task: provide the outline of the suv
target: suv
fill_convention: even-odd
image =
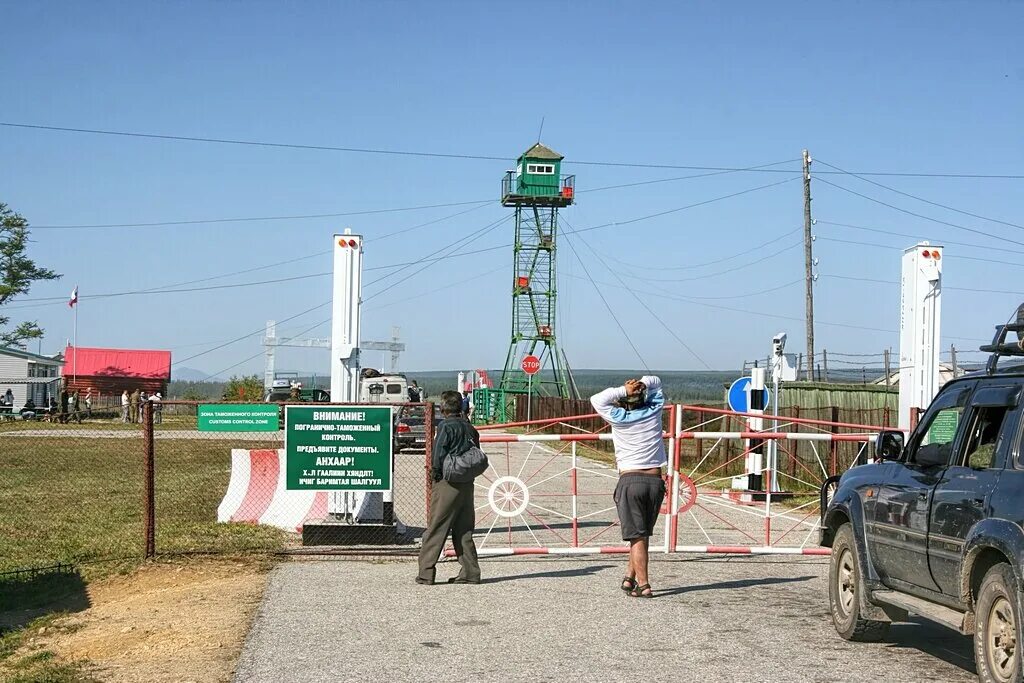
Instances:
[[[980,348],[991,353],[986,370],[948,382],[940,391],[907,439],[902,431],[882,431],[875,443],[876,462],[854,468],[823,486],[822,499],[832,497],[822,514],[821,544],[832,548],[829,576],[829,605],[835,629],[846,640],[872,641],[883,638],[891,621],[906,621],[909,614],[917,614],[972,636],[978,674],[981,681],[1022,681],[1022,626],[1024,583],[1024,366],[998,368],[1001,356],[1024,356],[1021,344],[1006,342],[1007,332],[1014,331],[1024,340],[1024,323],[1000,325],[992,344]]]

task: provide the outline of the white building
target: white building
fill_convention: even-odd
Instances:
[[[9,388],[14,394],[14,406],[19,410],[25,403],[29,396],[37,406],[47,405],[50,397],[55,397],[58,392],[63,359],[60,354],[54,357],[40,355],[14,348],[0,347],[0,396],[4,396]]]

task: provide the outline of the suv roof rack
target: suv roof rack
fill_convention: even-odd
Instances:
[[[996,331],[991,344],[981,345],[980,350],[991,354],[986,364],[986,374],[993,375],[997,371],[1000,358],[1007,357],[1024,357],[1024,330],[1024,303],[1018,309],[1014,321],[996,326]],[[1006,338],[1009,332],[1017,333],[1018,341],[1008,342]]]

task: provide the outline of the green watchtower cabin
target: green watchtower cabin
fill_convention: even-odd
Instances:
[[[577,394],[564,354],[557,344],[556,315],[557,286],[556,275],[556,257],[559,209],[570,206],[574,200],[574,176],[561,174],[562,155],[538,142],[527,150],[518,158],[515,170],[507,171],[502,181],[502,205],[515,209],[514,272],[512,286],[512,334],[504,371],[499,388],[509,395],[523,394],[532,389],[533,393],[574,398]],[[528,355],[538,356],[542,368],[531,383],[521,368],[522,359]]]
[[[572,204],[574,196],[574,176],[562,176],[560,168],[563,156],[538,142],[520,156],[515,170],[507,172],[503,183],[502,200],[504,206],[517,206],[522,203],[564,207]]]

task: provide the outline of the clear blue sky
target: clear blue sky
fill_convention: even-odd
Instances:
[[[515,157],[533,142],[544,116],[543,141],[567,157],[565,171],[575,173],[580,202],[562,215],[574,229],[650,215],[784,179],[778,174],[744,172],[587,193],[586,189],[687,175],[693,172],[570,164],[575,160],[739,167],[794,160],[774,168],[797,169],[801,151],[850,171],[1023,174],[1024,4],[1015,2],[703,3],[407,3],[5,2],[0,64],[4,122],[308,144]],[[348,227],[367,236],[366,268],[411,262],[510,213],[496,201],[505,161],[457,160],[177,142],[0,127],[0,199],[39,226],[153,222],[351,212],[494,199],[487,205],[320,219],[215,223],[149,228],[35,231],[32,256],[65,278],[35,286],[27,298],[64,296],[80,285],[79,344],[172,349],[177,361],[329,299],[329,277],[224,290],[88,300],[87,296],[197,280],[326,251],[334,231]],[[797,246],[803,210],[800,182],[792,183],[585,235],[687,344],[715,368],[731,368],[766,351],[772,333],[785,329],[795,349],[803,347],[803,254]],[[1024,230],[940,209],[845,175],[820,177],[905,209],[995,235],[994,239],[898,212],[814,181],[814,217],[967,246],[947,246],[943,343],[971,349],[1024,298],[1024,244]],[[439,262],[364,305],[364,338],[386,338],[395,324],[410,347],[403,364],[410,369],[494,367],[503,363],[509,331],[511,249],[502,249]],[[900,250],[915,239],[818,223],[817,347],[862,354],[898,345],[898,286],[835,277],[898,281]],[[563,240],[560,258],[561,338],[574,367],[634,368],[640,365]],[[893,188],[984,216],[1024,225],[1024,180],[874,177]],[[607,298],[651,368],[682,369],[703,367],[621,287],[609,287]],[[10,315],[37,320],[47,329],[43,352],[56,352],[73,331],[66,304],[14,303]],[[316,257],[201,284],[220,285],[329,271],[329,256]],[[182,364],[215,373],[261,350],[258,335]],[[326,352],[287,350],[278,368],[326,369]],[[506,221],[465,249],[509,244],[513,228]],[[328,317],[326,308],[281,325],[283,334],[299,332]],[[613,284],[614,278],[576,237],[593,279]],[[378,236],[466,212],[387,240]],[[683,270],[725,258],[774,239],[763,251]],[[261,356],[226,373],[262,370]],[[838,243],[825,237],[887,245],[889,249]],[[983,295],[954,287],[1022,292]],[[366,287],[367,298],[400,276]],[[326,324],[308,333],[327,337]],[[367,271],[367,282],[389,271]]]

